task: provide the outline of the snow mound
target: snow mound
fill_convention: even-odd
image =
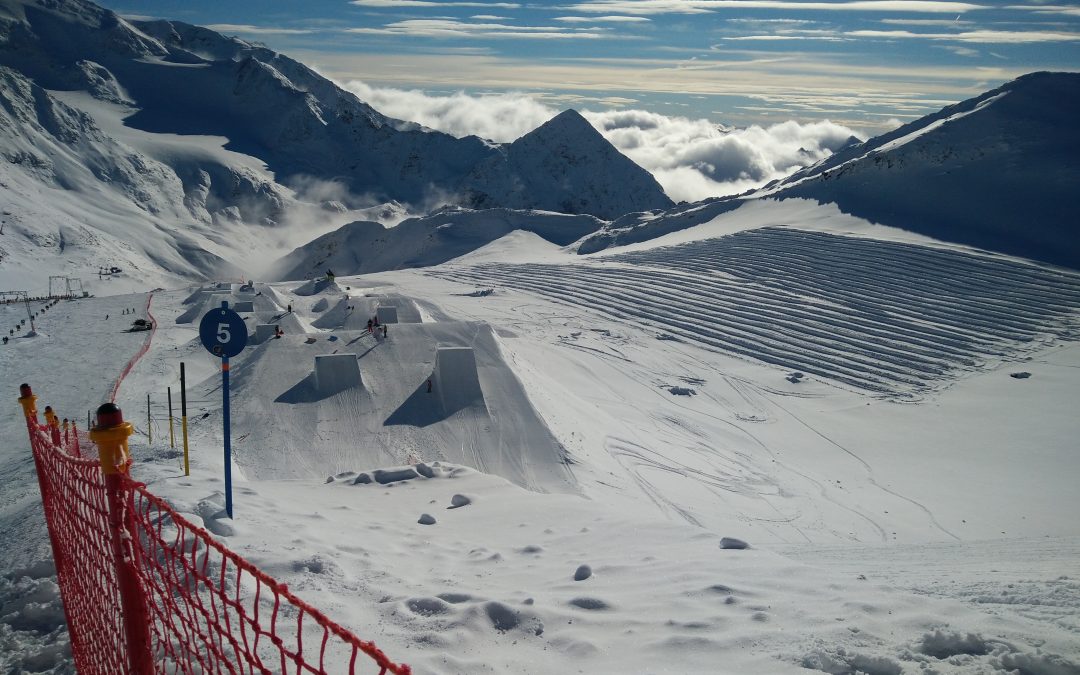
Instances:
[[[325,278],[316,278],[310,280],[293,290],[294,294],[300,296],[309,296],[323,294],[341,294],[343,291],[336,281]]]

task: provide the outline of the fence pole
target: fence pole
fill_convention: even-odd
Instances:
[[[189,462],[188,436],[187,421],[186,388],[185,365],[181,362],[180,367],[181,389],[181,419],[183,443],[185,477],[190,475]]]
[[[19,402],[22,406],[28,429],[45,517],[58,583],[61,589],[67,588],[67,584],[71,579],[72,574],[64,554],[64,550],[57,540],[52,520],[55,503],[49,475],[42,463],[42,458],[37,450],[38,442],[35,437],[35,428],[38,424],[36,405],[37,398],[33,393],[29,384],[23,382],[20,386],[20,395]],[[69,630],[73,653],[82,653],[81,637],[76,630]],[[68,605],[62,602],[66,625],[73,626]]]
[[[229,518],[233,518],[231,466],[231,441],[229,395],[229,357],[222,355],[222,362],[223,420],[224,446],[224,466],[226,511]]]
[[[28,427],[28,431],[32,434],[34,425],[37,425],[37,415],[36,402],[37,398],[33,393],[29,384],[24,383],[20,385],[20,393],[19,402],[23,409],[25,420]]]
[[[98,445],[101,467],[104,474],[109,513],[110,538],[121,605],[129,672],[138,675],[149,675],[154,672],[147,612],[143,590],[140,583],[132,538],[137,537],[131,505],[130,480],[125,480],[131,463],[126,441],[134,430],[130,423],[124,422],[121,409],[113,403],[105,403],[97,409],[97,424],[90,432],[91,439]]]
[[[168,403],[169,428],[170,444],[170,448],[175,448],[175,440],[173,418],[173,410],[171,392],[171,387],[167,387]]]
[[[150,411],[151,401],[151,397],[149,393],[147,395],[147,429],[148,445],[152,445],[151,415],[151,409]]]

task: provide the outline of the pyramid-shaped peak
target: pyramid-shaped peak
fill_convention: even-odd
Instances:
[[[602,138],[599,132],[578,112],[572,109],[567,109],[546,122],[525,136],[538,135],[547,136],[551,135],[574,136],[588,135]]]

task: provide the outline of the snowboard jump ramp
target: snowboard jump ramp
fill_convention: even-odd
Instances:
[[[379,305],[376,310],[376,314],[380,323],[385,324],[394,323],[398,323],[398,308],[395,306]]]
[[[277,324],[258,324],[255,326],[254,341],[255,344],[261,344],[267,340],[271,339],[275,334],[277,328]]]
[[[320,394],[332,394],[351,387],[362,386],[361,371],[355,354],[351,353],[316,355],[314,361],[315,387]]]
[[[475,354],[472,348],[460,347],[438,346],[436,353],[434,376],[434,384],[444,411],[455,411],[476,404],[483,405],[484,399],[478,376]]]

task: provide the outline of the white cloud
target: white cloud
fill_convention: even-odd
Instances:
[[[224,34],[278,35],[310,34],[315,31],[308,29],[298,29],[280,28],[250,25],[246,24],[210,24],[205,27]]]
[[[959,46],[945,46],[943,48],[961,57],[970,58],[981,56],[981,52],[972,48]]]
[[[394,118],[411,121],[459,137],[474,135],[499,142],[509,142],[529,132],[553,117],[558,111],[543,104],[528,95],[518,93],[472,96],[460,92],[447,96],[428,95],[422,91],[372,87],[361,81],[346,81],[343,86],[382,113]]]
[[[422,8],[445,7],[476,7],[510,9],[520,8],[521,4],[515,3],[460,2],[421,0],[351,0],[351,4],[359,6],[381,8]]]
[[[1005,9],[1030,11],[1037,14],[1059,14],[1080,17],[1080,7],[1072,6],[1050,5],[1012,5],[1004,7]]]
[[[720,38],[726,41],[774,41],[797,40],[811,40],[837,42],[844,41],[844,38],[834,36],[816,35],[782,34],[773,34],[771,35],[754,35]]]
[[[724,128],[707,120],[665,115],[641,110],[607,110],[596,112],[585,110],[581,113],[618,149],[654,175],[672,199],[694,201],[710,197],[737,193],[759,186],[823,158],[857,132],[829,121],[802,124],[794,121],[737,129]],[[557,114],[558,110],[531,96],[519,93],[473,96],[461,92],[448,96],[433,96],[420,91],[372,87],[360,81],[352,81],[343,85],[380,111],[392,117],[413,121],[460,137],[472,134],[500,142],[509,142],[527,133]]]
[[[1011,44],[1057,42],[1071,42],[1080,41],[1080,33],[1044,31],[1012,31],[978,30],[953,33],[921,33],[899,30],[885,31],[861,30],[846,32],[847,36],[892,39],[921,39],[993,44]]]
[[[804,124],[790,120],[765,127],[756,125],[743,129],[725,129],[707,120],[664,115],[638,110],[625,111],[584,112],[585,117],[610,141],[626,155],[654,174],[670,197],[678,201],[696,201],[708,197],[741,192],[759,186],[826,157],[856,133],[852,129],[827,121]]]
[[[955,14],[986,8],[981,5],[962,2],[931,0],[845,0],[833,2],[823,2],[792,0],[590,0],[567,6],[570,10],[589,13],[606,13],[639,15],[650,14],[692,14],[709,12],[720,9],[781,9],[785,10],[890,12],[945,13]]]
[[[418,37],[451,38],[500,38],[523,39],[591,39],[614,38],[614,34],[601,32],[599,28],[576,29],[559,26],[519,26],[495,23],[469,23],[451,19],[415,19],[400,21],[388,24],[381,28],[357,28],[345,29],[347,33],[361,34],[394,35]]]
[[[900,25],[925,26],[937,26],[950,27],[971,25],[974,22],[959,19],[958,17],[953,19],[881,19],[880,22],[885,24]]]
[[[566,16],[554,17],[554,20],[569,23],[593,23],[598,22],[621,23],[634,23],[649,22],[652,20],[644,17],[634,16],[608,15],[610,16],[580,17],[582,16]]]

